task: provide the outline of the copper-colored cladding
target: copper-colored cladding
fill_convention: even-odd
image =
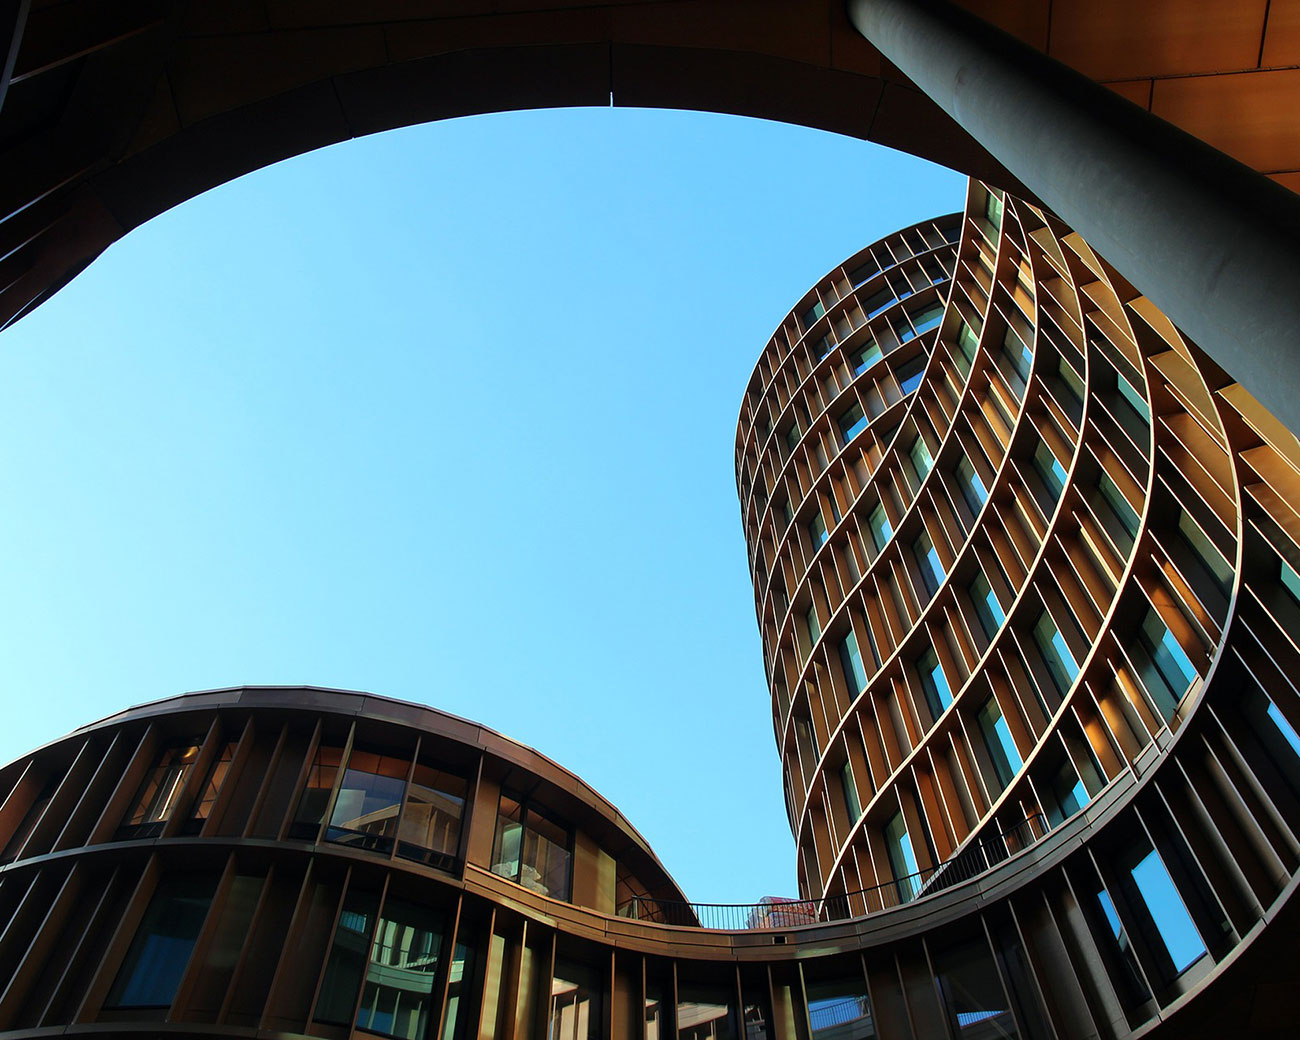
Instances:
[[[257,2],[38,0],[0,8],[0,56],[18,39],[9,83],[0,72],[0,266],[0,323],[6,323],[47,298],[115,239],[156,214],[234,176],[310,149],[396,126],[487,111],[574,105],[615,105],[713,110],[800,123],[876,141],[1009,185],[1002,168],[854,31],[840,2],[793,0],[524,0],[494,4],[475,0],[261,0]],[[1300,5],[1282,0],[965,0],[974,12],[1291,187],[1300,183]]]

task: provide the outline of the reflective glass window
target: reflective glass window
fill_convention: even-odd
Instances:
[[[1186,510],[1180,507],[1177,528],[1182,541],[1190,550],[1204,571],[1223,595],[1229,595],[1233,582],[1234,574],[1232,566]]]
[[[461,824],[467,788],[464,778],[418,763],[407,792],[398,835],[398,855],[410,859],[432,861],[452,859],[458,856]]]
[[[968,458],[963,457],[957,467],[957,474],[962,495],[973,515],[978,515],[988,498],[988,491],[978,473]]]
[[[1005,788],[1024,764],[996,698],[990,697],[977,713],[977,722],[1000,785]]]
[[[321,746],[317,749],[308,773],[307,781],[289,832],[291,837],[314,840],[324,819],[328,804],[342,760],[342,748],[330,746]]]
[[[374,933],[356,1023],[358,1028],[387,1036],[415,1040],[423,1038],[430,1016],[435,976],[438,968],[443,932],[440,915],[427,908],[389,898]]]
[[[1203,956],[1208,951],[1159,853],[1153,849],[1129,871],[1159,937],[1168,953],[1176,973],[1180,974]]]
[[[878,343],[872,337],[864,345],[854,352],[851,359],[855,370],[855,374],[860,374],[877,361],[883,357],[883,353]]]
[[[901,810],[895,814],[886,826],[884,833],[887,852],[895,879],[895,886],[900,902],[910,901],[919,893],[921,885],[919,876],[920,870]]]
[[[841,768],[841,783],[844,794],[845,808],[850,823],[854,823],[863,814],[850,761],[846,760]]]
[[[940,324],[943,318],[944,308],[941,303],[936,303],[917,312],[910,316],[917,333],[921,334],[934,328]]]
[[[933,717],[937,719],[952,702],[953,695],[935,650],[931,647],[916,663],[926,701]]]
[[[933,951],[935,978],[942,996],[950,1028],[956,1038],[1018,1038],[1019,1032],[988,943],[981,937],[957,943],[943,942],[934,944]]]
[[[552,983],[548,1040],[599,1040],[603,1035],[603,989],[598,973],[589,966],[570,961],[557,959]]]
[[[214,875],[169,875],[159,881],[105,1002],[109,1008],[167,1008],[174,999],[206,917],[216,885]]]
[[[1044,610],[1040,615],[1032,631],[1035,643],[1059,691],[1063,695],[1069,690],[1079,672],[1079,666],[1075,659],[1059,629],[1048,612]]]
[[[1197,674],[1191,660],[1155,609],[1149,608],[1139,628],[1140,649],[1130,653],[1146,687],[1163,717],[1168,721]]]
[[[907,396],[917,389],[921,381],[927,360],[926,355],[919,355],[900,367],[897,371],[896,376],[903,395]]]
[[[846,445],[861,432],[866,429],[867,420],[861,406],[856,404],[840,415],[838,421],[842,442]]]
[[[981,572],[976,575],[968,588],[968,592],[984,633],[991,641],[1000,629],[1005,620],[1005,615],[987,577]]]
[[[678,1040],[737,1040],[733,1002],[730,998],[729,989],[724,986],[704,986],[681,981],[678,992],[677,1017],[677,1030]]]
[[[867,685],[867,674],[855,632],[851,628],[839,645],[839,651],[844,677],[851,691],[855,694],[860,693]]]
[[[931,597],[935,594],[944,579],[945,571],[928,533],[923,531],[913,543],[913,552],[927,592]]]
[[[806,330],[825,314],[825,308],[819,299],[812,304],[810,308],[803,313],[802,322]]]
[[[1139,526],[1138,514],[1129,503],[1111,477],[1103,471],[1099,475],[1094,491],[1090,497],[1095,512],[1117,547],[1122,553],[1127,554],[1132,548]]]
[[[453,957],[449,970],[445,1017],[441,1040],[463,1040],[473,1017],[471,988],[474,970],[474,949],[459,940],[455,945]],[[466,1010],[462,1015],[462,1004]],[[464,921],[460,927],[464,930]]]
[[[318,999],[314,1018],[319,1021],[345,1026],[351,1024],[354,1007],[367,968],[371,934],[376,920],[378,899],[374,893],[353,886],[349,888],[337,923]]]
[[[883,504],[878,504],[868,518],[868,525],[877,551],[882,551],[892,536],[892,528],[887,518]]]
[[[1007,383],[1017,399],[1023,396],[1031,372],[1032,355],[1030,349],[1012,329],[1008,328],[1004,336],[1000,353],[1002,361],[999,367]]]
[[[503,792],[500,800],[491,870],[532,890],[555,899],[565,900],[569,899],[571,880],[572,832],[540,808],[526,804],[519,798]]]
[[[810,604],[809,608],[805,615],[805,620],[809,637],[809,645],[810,649],[820,637],[821,631],[815,604]]]
[[[918,435],[914,440],[909,450],[909,454],[914,465],[918,478],[923,479],[929,472],[933,464],[933,460],[927,445],[922,437]]]
[[[410,765],[409,761],[394,756],[359,750],[354,750],[349,758],[334,805],[327,833],[327,840],[383,852],[390,851],[397,832],[398,817]]]
[[[1049,825],[1055,827],[1081,810],[1090,800],[1088,789],[1076,771],[1071,761],[1067,758],[1050,778],[1042,799],[1045,812]]]
[[[1045,442],[1040,441],[1033,455],[1033,464],[1047,491],[1050,504],[1055,504],[1064,489],[1067,477],[1066,470]]]
[[[874,1024],[865,982],[861,977],[818,979],[814,969],[809,969],[807,985],[808,1014],[812,1040],[869,1040],[875,1036]]]
[[[194,807],[191,817],[194,823],[200,825],[209,818],[219,792],[231,766],[236,745],[233,740],[225,744],[217,759],[210,768],[200,796]],[[190,829],[197,830],[198,826]]]
[[[818,548],[825,543],[828,537],[827,527],[820,511],[814,512],[808,523],[808,530],[814,550]]]
[[[135,836],[160,833],[164,824],[171,816],[183,791],[186,781],[198,757],[199,747],[196,742],[186,742],[180,745],[165,748],[158,755],[123,822],[123,829],[130,829]]]
[[[964,376],[968,375],[978,347],[978,336],[972,327],[965,321],[961,321],[958,327],[956,341],[959,352],[955,359]]]

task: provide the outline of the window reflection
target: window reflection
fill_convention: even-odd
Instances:
[[[875,1036],[874,1023],[864,980],[855,978],[816,980],[810,977],[807,984],[808,1014],[812,1040],[868,1040]]]
[[[435,862],[458,858],[460,830],[467,785],[465,779],[418,763],[407,792],[398,835],[398,855],[410,859]]]
[[[319,833],[342,759],[342,748],[330,746],[322,746],[317,749],[308,773],[308,778],[289,832],[290,837],[314,841]]]
[[[119,832],[127,832],[130,836],[141,837],[159,834],[175,809],[188,777],[198,757],[199,749],[198,743],[186,742],[164,749],[159,755],[144,782]]]
[[[723,987],[710,987],[682,983],[679,987],[679,998],[677,1006],[678,1040],[735,1040],[736,1034],[732,1004]]]
[[[935,976],[943,999],[951,1030],[956,1037],[1016,1038],[1019,1034],[987,942],[977,938],[958,944],[934,944],[933,949]]]
[[[410,763],[397,757],[362,751],[354,751],[349,759],[334,805],[327,834],[328,840],[386,853],[391,850]]]
[[[371,947],[356,1024],[358,1028],[388,1036],[416,1040],[424,1036],[429,1016],[441,945],[441,921],[436,912],[396,899],[389,899],[379,920]]]
[[[492,872],[552,898],[566,900],[570,895],[572,832],[537,807],[527,804],[519,797],[503,792],[500,800],[494,843]]]
[[[602,988],[597,974],[590,967],[557,959],[552,985],[548,1040],[598,1040],[602,1035]]]
[[[174,999],[203,924],[216,886],[216,877],[211,875],[174,875],[161,881],[154,893],[105,1003],[109,1008],[167,1008]]]

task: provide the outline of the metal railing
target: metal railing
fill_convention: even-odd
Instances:
[[[855,918],[908,903],[975,878],[1030,846],[1050,830],[1042,814],[1035,814],[1013,826],[974,842],[954,857],[937,866],[869,888],[816,900],[791,899],[769,896],[753,904],[731,904],[670,901],[645,897],[633,897],[616,909],[619,916],[668,925],[723,930],[771,930]]]

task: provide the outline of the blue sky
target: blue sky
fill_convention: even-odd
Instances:
[[[692,899],[735,902],[794,892],[794,851],[786,822],[734,486],[733,443],[740,396],[766,337],[811,283],[850,253],[897,227],[962,206],[964,178],[910,157],[805,128],[705,114],[596,109],[483,116],[397,131],[303,156],[230,183],[163,215],[117,244],[52,301],[4,333],[0,351],[0,479],[8,507],[0,516],[0,690],[8,709],[0,744],[2,761],[124,706],[195,689],[260,682],[356,688],[427,703],[482,722],[545,752],[608,796],[642,830]]]

